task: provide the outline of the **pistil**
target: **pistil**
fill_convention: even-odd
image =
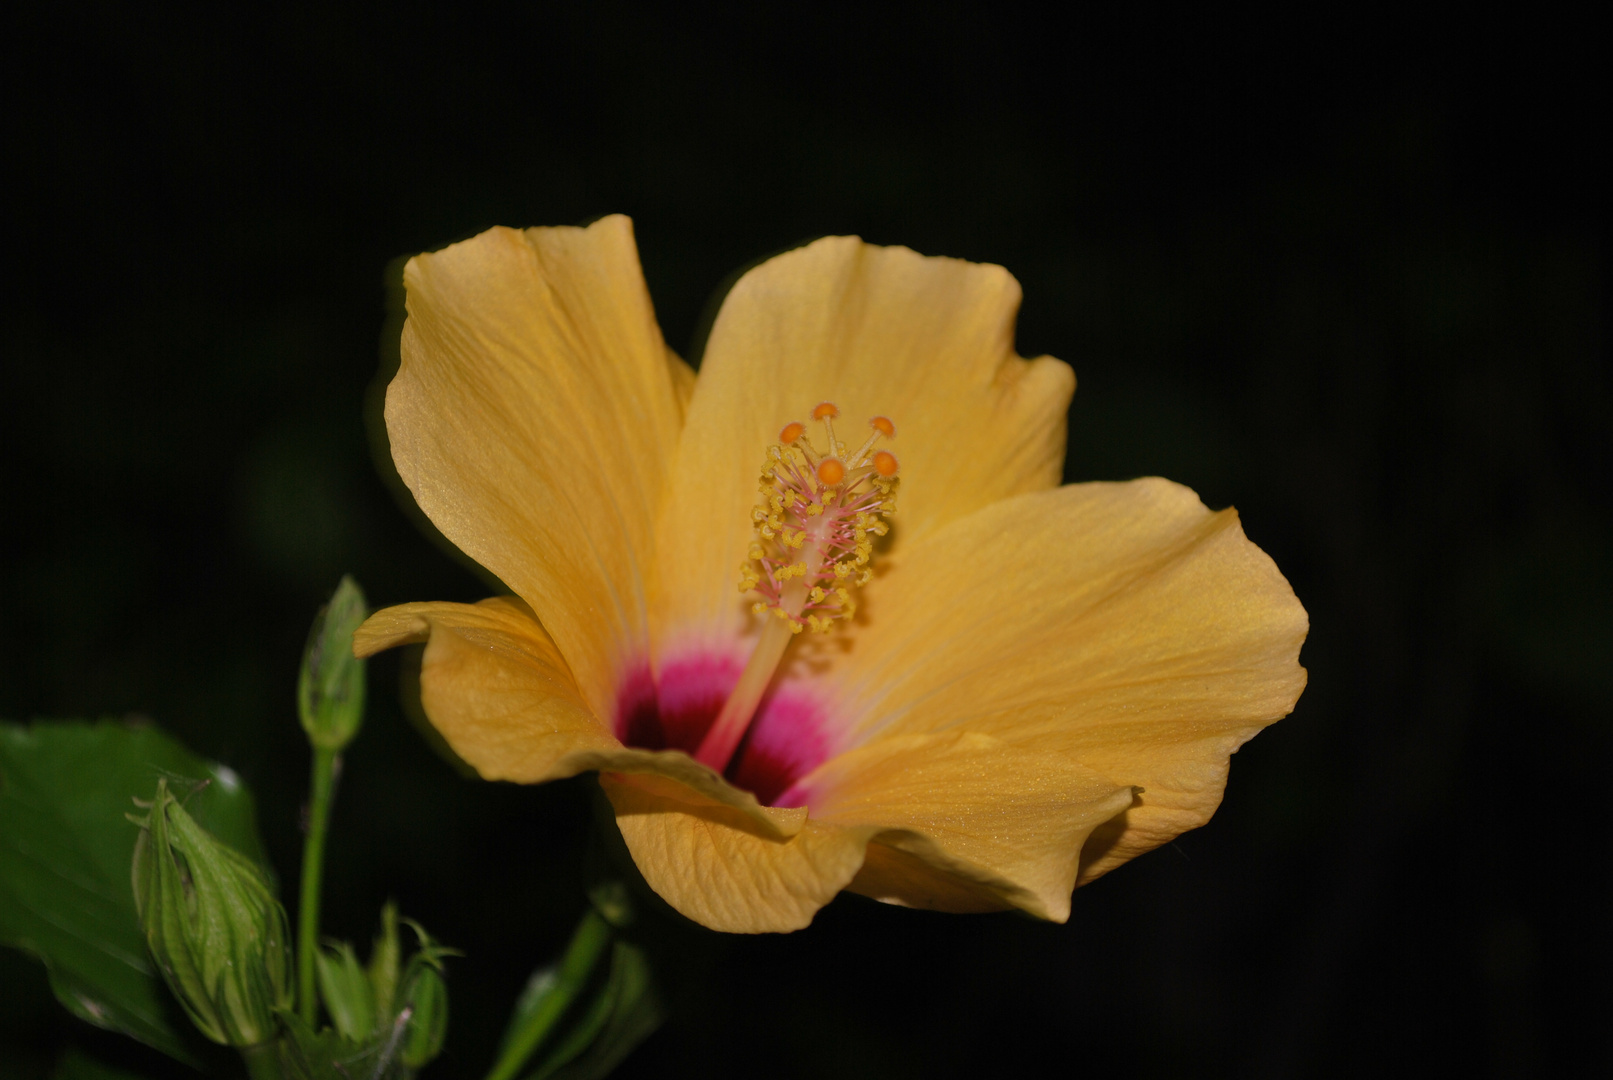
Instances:
[[[889,532],[885,520],[894,512],[898,465],[893,453],[872,449],[878,438],[893,438],[896,428],[886,417],[873,418],[868,440],[851,456],[835,437],[832,423],[839,409],[826,401],[813,409],[813,419],[823,422],[826,450],[813,447],[801,422],[788,423],[767,455],[760,481],[761,502],[752,513],[755,538],[740,572],[739,589],[761,595],[751,610],[766,620],[746,667],[695,754],[696,759],[722,773],[738,747],[794,636],[807,629],[824,634],[856,613],[851,589],[871,581],[872,540]]]

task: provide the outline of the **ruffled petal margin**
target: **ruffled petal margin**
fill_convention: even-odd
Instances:
[[[831,760],[802,783],[813,790],[812,820],[876,830],[867,863],[850,887],[855,891],[902,905],[952,911],[972,911],[1014,907],[1059,923],[1067,920],[1082,849],[1092,831],[1133,804],[1134,791],[1052,751],[1022,749],[980,732],[960,731],[884,738]]]
[[[1015,776],[1034,778],[1037,758],[1051,771],[1068,762],[1140,793],[1087,840],[1077,880],[1082,883],[1209,820],[1221,800],[1231,753],[1260,729],[1290,713],[1306,682],[1297,657],[1309,627],[1305,612],[1271,559],[1245,538],[1233,510],[1211,513],[1188,488],[1150,478],[1128,483],[1074,485],[1004,501],[959,521],[908,552],[901,566],[867,591],[871,626],[825,678],[839,686],[833,710],[848,719],[839,737],[844,748],[784,797],[809,799],[815,819],[858,760],[892,738],[953,732],[983,734],[1026,756],[1024,767],[1004,763],[1001,797],[1013,803]],[[1033,886],[1024,866],[982,847],[973,857],[988,871],[1031,888],[1054,918],[1051,896],[1069,867],[1048,862]],[[1024,848],[1033,838],[1022,829],[1002,834]]]

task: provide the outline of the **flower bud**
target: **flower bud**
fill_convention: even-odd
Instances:
[[[635,919],[634,905],[631,894],[624,883],[613,878],[608,878],[592,884],[587,891],[589,899],[596,911],[616,929],[625,929],[631,927]]]
[[[364,662],[354,657],[352,650],[353,633],[366,617],[365,597],[350,576],[343,577],[330,601],[315,618],[302,661],[298,685],[298,705],[302,725],[315,747],[339,751],[355,737],[362,723],[365,691]]]
[[[446,1034],[448,1021],[448,998],[446,985],[439,968],[423,964],[416,972],[405,989],[405,998],[411,1013],[399,1052],[400,1060],[410,1069],[419,1069],[431,1062],[441,1051]]]
[[[436,944],[424,928],[410,920],[406,920],[420,939],[420,949],[412,956],[404,973],[399,998],[399,1007],[410,1011],[398,1058],[409,1068],[418,1070],[433,1060],[441,1052],[448,1025],[448,992],[443,976],[443,958],[456,952]]]
[[[291,957],[287,918],[260,867],[201,828],[161,781],[145,818],[129,817],[142,828],[133,853],[132,877],[138,915],[148,946],[167,983],[197,1028],[212,1041],[238,1047],[256,1046],[277,1037],[276,1010],[292,1006]]]

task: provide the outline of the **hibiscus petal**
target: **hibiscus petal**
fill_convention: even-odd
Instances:
[[[611,216],[587,228],[493,229],[463,243],[411,259],[405,270],[408,315],[401,340],[401,367],[388,389],[385,413],[394,462],[420,507],[447,538],[526,600],[544,623],[595,714],[608,717],[625,658],[647,654],[645,579],[651,559],[653,522],[691,382],[689,371],[664,345],[640,271],[629,221]]]
[[[618,825],[638,868],[655,892],[686,916],[712,929],[737,933],[785,932],[808,926],[814,914],[852,880],[862,862],[869,831],[805,820],[797,834],[785,840],[766,834],[752,817],[730,806],[691,804],[641,782],[643,778],[602,772],[600,781],[614,808]]]
[[[619,749],[620,745],[588,708],[557,649],[525,604],[514,598],[492,598],[473,605],[450,603],[413,603],[376,612],[354,635],[354,650],[361,658],[398,645],[425,641],[421,673],[421,700],[428,717],[456,753],[486,779],[530,783],[572,775],[581,770],[569,767],[567,756],[580,751]]]
[[[1013,353],[1013,326],[1021,294],[1016,280],[1002,267],[920,256],[907,248],[871,246],[853,237],[834,237],[779,255],[744,274],[727,295],[709,336],[658,535],[679,540],[659,550],[662,591],[655,600],[656,641],[716,647],[751,628],[734,580],[752,538],[749,514],[764,453],[786,421],[805,420],[818,401],[831,400],[842,410],[838,433],[855,447],[865,437],[867,420],[879,414],[895,420],[904,487],[891,544],[904,545],[992,501],[1058,484],[1065,445],[1065,415],[1075,379],[1066,364],[1048,357],[1027,362]]]
[[[962,730],[991,735],[1017,749],[1073,760],[1114,782],[1143,789],[1135,805],[1088,843],[1080,877],[1083,882],[1208,820],[1220,802],[1230,754],[1261,728],[1290,712],[1306,681],[1297,657],[1309,625],[1304,611],[1272,561],[1244,537],[1234,511],[1209,512],[1190,490],[1160,479],[1076,485],[1008,500],[955,523],[907,553],[901,566],[868,590],[869,626],[824,677],[839,685],[840,700],[830,709],[846,719],[839,745],[849,748],[897,735]]]
[[[875,852],[852,888],[875,898],[917,907],[969,911],[1014,906],[1055,922],[1067,920],[1082,847],[1094,828],[1125,810],[1133,802],[1133,790],[1047,749],[1025,750],[979,732],[956,730],[936,734],[887,737],[839,756],[805,779],[802,786],[810,790],[812,820],[855,827],[877,827],[876,842],[887,850]]]

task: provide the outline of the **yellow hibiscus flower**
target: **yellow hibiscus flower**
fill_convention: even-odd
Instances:
[[[1018,908],[1050,920],[1068,918],[1072,889],[1208,820],[1220,801],[1232,752],[1292,708],[1306,681],[1297,660],[1307,616],[1272,561],[1244,537],[1234,510],[1211,513],[1190,490],[1160,479],[1059,486],[1073,373],[1058,359],[1020,359],[1012,347],[1020,287],[1004,269],[829,237],[764,262],[738,279],[712,327],[699,377],[664,345],[639,266],[630,221],[618,215],[584,228],[498,229],[408,262],[401,366],[387,392],[385,420],[399,474],[434,525],[515,593],[474,604],[418,603],[378,611],[354,639],[359,655],[424,640],[421,692],[425,712],[456,752],[487,779],[534,783],[596,769],[626,843],[650,886],[686,916],[725,932],[799,929],[842,888],[895,903],[955,912]]]

